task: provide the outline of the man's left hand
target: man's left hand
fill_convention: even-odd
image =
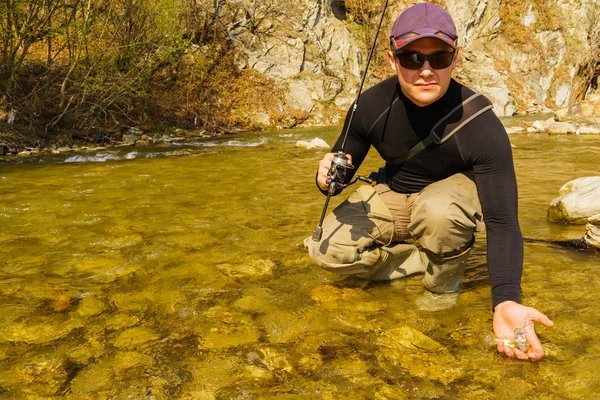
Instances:
[[[532,307],[528,307],[512,301],[506,301],[497,305],[494,310],[493,323],[493,329],[496,336],[501,339],[514,339],[514,331],[518,328],[524,329],[530,347],[526,353],[516,347],[512,348],[505,344],[503,340],[499,340],[497,346],[498,351],[505,354],[510,357],[516,357],[520,359],[527,359],[536,360],[541,359],[544,355],[544,350],[536,334],[534,326],[534,322],[538,322],[547,327],[551,327],[555,324],[548,317]]]

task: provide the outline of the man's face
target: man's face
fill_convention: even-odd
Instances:
[[[432,104],[443,96],[448,88],[452,77],[452,72],[456,66],[458,55],[458,49],[456,51],[451,65],[443,69],[433,69],[427,60],[419,70],[413,70],[402,67],[395,56],[394,52],[390,50],[388,53],[388,57],[391,67],[397,74],[402,92],[415,104],[422,107]],[[411,43],[400,50],[400,53],[417,53],[425,55],[429,55],[441,52],[453,52],[452,47],[440,40],[435,38],[422,38]]]

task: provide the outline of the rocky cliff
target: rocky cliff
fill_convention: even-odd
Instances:
[[[493,101],[496,113],[500,116],[554,111],[571,107],[590,96],[600,94],[597,80],[600,73],[600,0],[439,0],[434,2],[446,8],[453,15],[458,29],[461,58],[455,75],[457,79],[489,97]],[[236,64],[240,69],[251,68],[267,76],[286,96],[277,113],[294,112],[301,117],[291,123],[310,125],[339,123],[356,94],[362,72],[383,4],[383,0],[298,0],[288,3],[277,0],[237,0],[247,3],[246,12],[232,15],[228,32],[237,49]],[[397,15],[416,1],[391,0],[385,16],[384,25],[378,41],[377,54],[369,70],[366,88],[392,73],[384,60],[390,29]],[[270,110],[254,110],[254,117],[266,127],[273,124]]]

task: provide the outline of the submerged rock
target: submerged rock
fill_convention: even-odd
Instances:
[[[148,328],[142,327],[136,327],[127,330],[120,334],[113,344],[116,347],[135,348],[148,342],[153,341],[159,338],[161,336],[159,334],[153,331]]]
[[[82,299],[77,308],[77,312],[81,317],[86,318],[98,315],[103,312],[105,307],[104,302],[95,296],[89,296]]]
[[[52,319],[48,318],[40,320],[25,320],[11,323],[7,325],[0,326],[0,343],[21,343],[40,344],[49,343],[67,336],[74,330],[83,326],[81,320],[69,319]]]
[[[65,367],[66,361],[64,357],[56,357],[56,355],[46,354],[22,361],[13,372],[18,383],[22,388],[23,393],[36,396],[43,396],[43,397],[56,395],[59,390],[63,387],[68,380],[68,375]]]
[[[272,260],[266,259],[260,259],[258,260],[253,260],[233,265],[228,263],[217,266],[218,269],[224,274],[229,277],[237,278],[254,277],[267,277],[272,275],[277,265]]]
[[[446,385],[457,379],[461,379],[462,371],[459,361],[441,344],[416,329],[406,326],[385,331],[378,339],[379,349],[376,354],[380,366],[391,376],[396,376],[407,373],[414,377],[440,382]]]

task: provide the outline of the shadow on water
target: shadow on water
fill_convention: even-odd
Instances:
[[[332,144],[338,130],[328,129],[249,134],[158,149],[108,150],[0,165],[0,398],[116,398],[263,399],[267,398],[448,399],[549,398],[590,399],[600,391],[600,337],[598,257],[554,245],[582,237],[583,227],[547,223],[546,208],[565,181],[597,173],[600,137],[511,136],[519,185],[521,227],[526,240],[522,300],[548,314],[557,323],[553,329],[537,328],[548,357],[537,363],[506,359],[487,347],[483,339],[491,328],[491,298],[485,258],[485,235],[478,236],[459,296],[433,297],[423,290],[420,276],[378,284],[333,275],[312,265],[301,242],[315,229],[324,201],[314,185],[314,172],[323,151],[297,148],[294,142],[320,137]],[[381,161],[372,153],[359,173],[376,170]],[[331,200],[330,210],[349,196],[350,189]]]

